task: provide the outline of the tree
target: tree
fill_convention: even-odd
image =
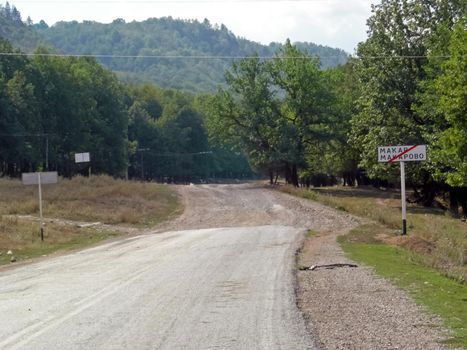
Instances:
[[[464,162],[461,155],[450,159],[458,165],[449,165],[446,170],[453,173],[447,176],[438,176],[435,163],[439,163],[442,153],[435,150],[448,149],[457,154],[462,154],[462,149],[455,150],[446,143],[445,130],[450,128],[447,110],[441,105],[456,105],[453,96],[448,96],[438,88],[451,81],[452,75],[445,79],[449,64],[444,62],[453,27],[465,13],[465,2],[442,0],[438,1],[418,0],[383,0],[380,5],[374,6],[372,16],[368,21],[369,39],[358,46],[358,71],[362,84],[362,94],[359,100],[359,112],[352,120],[351,144],[362,151],[361,165],[370,177],[397,180],[397,171],[394,167],[391,172],[376,162],[376,146],[399,144],[427,144],[429,148],[429,161],[411,165],[408,170],[409,183],[414,186],[422,186],[422,195],[419,199],[429,206],[437,192],[445,187],[448,177],[459,179],[456,168],[461,169]],[[448,132],[451,144],[456,133],[452,130]],[[438,103],[439,95],[445,95],[444,102]],[[461,63],[457,58],[454,65]],[[465,81],[455,83],[465,85]]]
[[[320,151],[321,143],[329,141],[332,135],[331,125],[335,116],[331,107],[333,103],[332,95],[324,82],[323,75],[319,68],[319,60],[310,56],[306,53],[301,51],[287,40],[285,44],[279,51],[271,66],[272,80],[284,97],[281,104],[282,135],[281,144],[282,157],[285,164],[285,170],[287,181],[298,187],[298,169],[306,167],[307,160],[315,161],[323,155]]]
[[[214,108],[208,118],[207,124],[210,135],[216,135],[217,140],[226,140],[244,151],[253,166],[257,168],[266,168],[271,166],[273,162],[277,161],[279,156],[278,142],[280,124],[278,105],[274,100],[274,95],[270,88],[272,81],[267,69],[267,65],[255,56],[233,64],[231,70],[226,73],[226,79],[229,89],[225,90],[221,89],[217,94],[214,101]]]
[[[444,118],[444,128],[435,142],[432,151],[433,162],[437,164],[435,173],[437,178],[442,179],[449,185],[455,187],[467,187],[467,93],[466,89],[467,83],[467,33],[465,29],[467,22],[465,17],[455,25],[449,44],[449,49],[450,57],[442,66],[442,72],[434,81],[433,87],[435,92],[439,97],[437,106],[437,110]]]

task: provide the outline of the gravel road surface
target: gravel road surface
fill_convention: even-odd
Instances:
[[[186,208],[180,217],[143,234],[78,252],[0,271],[0,349],[291,349],[371,349],[373,345],[382,349],[411,349],[419,341],[431,349],[436,348],[437,331],[432,329],[434,324],[407,298],[388,283],[378,278],[368,269],[357,268],[350,272],[343,272],[348,278],[339,279],[324,272],[299,274],[300,282],[297,288],[295,272],[295,253],[308,229],[324,232],[344,232],[357,224],[358,219],[315,203],[266,189],[258,184],[227,185],[177,186]],[[334,237],[307,251],[306,262],[339,262],[344,259]],[[396,332],[416,321],[408,342],[393,340],[402,336]],[[385,323],[384,319],[389,313],[398,327]],[[353,298],[341,298],[345,289],[352,293]],[[365,298],[372,293],[377,297]]]
[[[294,255],[303,232],[293,228],[281,226],[232,228],[171,232],[158,235],[146,235],[108,244],[76,253],[2,272],[0,278],[0,349],[282,349],[314,349],[313,345],[295,303],[293,268]]]

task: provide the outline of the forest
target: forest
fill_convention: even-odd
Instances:
[[[464,1],[430,0],[382,0],[368,20],[368,40],[359,44],[356,56],[337,66],[324,68],[320,59],[301,46],[288,42],[275,47],[271,59],[265,59],[261,51],[230,63],[225,72],[225,84],[218,84],[217,92],[190,93],[158,87],[149,83],[130,82],[100,65],[94,58],[52,57],[47,55],[49,48],[39,47],[35,56],[26,57],[4,39],[0,45],[0,173],[9,176],[18,176],[21,172],[45,169],[56,170],[65,177],[86,171],[74,164],[74,152],[91,152],[93,172],[168,182],[204,181],[217,177],[246,178],[255,173],[267,176],[273,183],[278,176],[296,186],[317,186],[341,183],[351,186],[358,185],[395,186],[398,182],[398,167],[377,163],[377,146],[425,143],[428,150],[428,160],[407,165],[407,183],[414,191],[416,201],[430,206],[438,194],[449,194],[451,211],[456,215],[461,205],[465,216],[467,201],[466,35],[466,6]],[[0,8],[3,17],[13,17],[13,9]],[[219,29],[228,40],[229,35],[227,28]]]
[[[111,23],[101,23],[90,21],[59,22],[50,26],[42,20],[35,24],[30,17],[23,22],[19,11],[7,3],[0,19],[0,36],[7,40],[14,46],[28,53],[32,53],[39,46],[45,47],[52,53],[59,53],[71,55],[100,55],[97,61],[117,74],[120,80],[128,82],[152,83],[164,88],[173,88],[193,93],[204,92],[216,92],[218,85],[225,85],[224,72],[236,57],[248,56],[254,53],[267,57],[271,56],[281,45],[280,43],[260,44],[237,36],[224,25],[212,24],[206,19],[202,22],[195,20],[182,20],[169,17],[151,18],[141,22],[134,21],[127,23],[122,19],[116,19]],[[304,42],[296,44],[309,53],[321,57],[322,68],[332,67],[346,62],[349,54],[339,49]]]

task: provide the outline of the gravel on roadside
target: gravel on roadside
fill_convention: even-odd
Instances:
[[[343,268],[309,270],[299,271],[297,275],[298,283],[297,294],[299,307],[302,311],[310,327],[318,336],[322,349],[386,349],[422,350],[448,349],[440,343],[448,334],[442,329],[439,319],[425,312],[410,299],[405,292],[395,287],[386,280],[375,275],[370,268],[362,266],[356,268],[342,267]],[[336,241],[337,233],[324,232],[316,237],[307,239],[299,257],[299,263],[306,266],[337,263],[350,263]]]

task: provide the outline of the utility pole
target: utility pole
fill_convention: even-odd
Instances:
[[[48,172],[49,168],[49,134],[45,134],[46,138],[46,169]]]
[[[141,179],[144,180],[144,152],[148,151],[151,149],[149,148],[139,148],[138,151],[141,155]]]

